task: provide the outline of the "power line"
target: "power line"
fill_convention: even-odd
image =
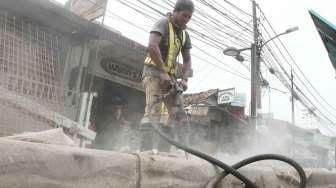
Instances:
[[[327,117],[329,116],[327,116],[319,110],[318,109],[314,103],[305,95],[299,87],[295,84],[295,86],[296,90],[300,92],[300,94],[304,97],[306,101],[311,104],[311,108],[298,94],[299,93],[295,93],[296,99],[300,101],[305,107],[311,111],[312,108],[313,107],[315,109],[323,116],[323,118],[319,117],[316,113],[314,114],[315,116],[320,118],[321,119],[325,119],[330,122],[330,123],[334,125],[334,122]],[[290,86],[286,79],[280,79],[277,75],[278,79],[282,80],[283,83],[287,89],[290,89]],[[277,64],[281,65],[279,66],[283,68],[280,63]],[[277,73],[280,73],[280,71],[277,71]],[[287,72],[284,73],[288,74]],[[283,82],[284,80],[285,82],[285,83]]]
[[[245,11],[241,9],[237,6],[227,0],[224,0],[224,2],[225,2],[237,10],[241,12],[250,17],[254,17],[249,13],[248,13]]]
[[[247,38],[244,38],[242,37],[244,41],[248,41],[248,42],[252,40],[252,39],[251,35],[245,32],[244,34],[242,31],[237,30],[232,27],[228,25],[223,23],[224,22],[220,20],[209,14],[208,11],[205,10],[200,8],[201,7],[196,7],[196,17],[198,14],[203,16],[203,17],[207,19],[208,20],[204,22],[205,25],[209,25],[209,23],[215,24],[213,25],[217,27],[215,28],[220,31],[223,31],[224,29],[229,29],[229,31],[227,30],[225,31],[228,32],[232,32],[236,35],[229,35],[232,37],[238,40],[240,40],[240,38],[238,38],[237,39],[236,34],[239,34],[239,36],[243,36]],[[198,20],[197,18],[196,20]]]
[[[297,79],[306,87],[308,92],[313,96],[315,100],[319,103],[319,101],[315,96],[310,90],[304,82],[304,81],[301,80],[300,76],[297,75]],[[279,66],[286,75],[289,80],[289,75],[288,73],[279,62],[279,60],[275,61],[277,62]],[[329,111],[328,109],[323,106],[325,105],[320,104],[321,108],[322,106],[326,111],[327,112],[333,116],[334,116],[334,114],[330,112]],[[272,57],[273,55],[275,58],[275,56],[272,51],[268,46],[268,45],[266,46],[268,50],[272,53]],[[263,24],[263,27],[267,34],[270,36],[270,35],[265,26]],[[277,48],[282,56],[284,57],[284,53],[283,55],[279,47],[275,44],[277,47]],[[289,67],[292,67],[289,62],[288,62],[286,58],[285,57],[286,62],[291,66]],[[326,117],[328,116],[325,116],[323,113],[324,117]],[[271,24],[269,23],[268,23],[269,25]],[[312,104],[312,105],[316,106],[313,104]]]
[[[192,29],[193,28],[188,28],[196,34],[200,36],[198,39],[205,43],[214,47],[221,50],[223,48],[220,46],[216,46],[218,45],[212,46],[214,45],[214,41],[215,43],[217,42],[218,44],[218,41],[216,41],[204,34]],[[234,73],[233,71],[225,70],[228,72],[237,76],[238,74],[239,76],[240,77],[245,79],[248,77],[242,76],[241,76],[242,74],[237,71],[236,70],[234,71],[239,73]],[[132,7],[130,7],[128,3],[122,3],[126,6],[131,8],[136,11],[137,11],[142,14],[143,13],[137,10],[139,9]],[[215,59],[219,62],[222,62],[219,60],[215,57],[208,53],[205,53],[209,56]],[[212,42],[208,43],[202,39],[207,38],[207,40],[211,40]],[[147,14],[147,16],[154,20],[155,18]],[[204,52],[206,52],[200,49],[202,48],[198,48],[202,51]],[[222,43],[220,43],[223,45],[226,45]],[[233,70],[234,70],[234,68],[230,68]],[[159,11],[157,10],[157,12],[161,12]]]
[[[229,29],[233,30],[234,33],[240,32],[226,25],[222,28],[218,28],[220,21],[214,22],[213,19],[209,19],[205,18],[207,17],[206,13],[201,11],[197,8],[196,7],[196,12],[198,12],[194,15],[195,19],[193,19],[193,22],[198,26],[202,28],[202,29],[210,34],[210,32],[212,33],[216,33],[217,36],[214,36],[215,39],[218,36],[222,37],[231,42],[235,43],[235,41],[232,41],[230,38],[226,37],[222,34],[224,32],[219,32],[219,30],[223,30],[223,28],[229,28]],[[230,33],[226,31],[224,33],[229,36],[241,42],[245,45],[249,45],[243,37],[239,38],[238,38],[233,34]],[[167,10],[168,8],[161,5],[156,2],[152,1],[149,2],[152,2],[157,6],[162,8],[163,9]],[[145,4],[144,5],[149,7],[152,9],[156,9],[154,8],[148,4],[143,3]],[[191,27],[187,27],[190,28],[197,31],[198,30]],[[214,40],[217,42],[223,41],[221,40]],[[209,23],[213,23],[213,25],[211,24]],[[240,45],[242,44],[237,44]]]
[[[289,74],[282,65],[278,59],[279,58],[275,58],[277,59],[276,61],[279,66],[285,74],[288,80],[290,79],[290,75]],[[297,77],[299,81],[303,83],[306,88],[308,89],[308,91],[319,104],[317,97],[316,99],[315,95],[312,94],[308,88],[301,79],[300,77]],[[321,107],[327,112],[331,115],[335,117],[334,114],[329,111],[324,105],[320,104]],[[276,57],[275,54],[274,54],[269,46],[266,46],[269,51],[273,57]],[[310,102],[313,104],[315,103]]]
[[[315,92],[322,100],[325,104],[326,104],[331,108],[336,111],[336,108],[334,107],[328,102],[322,96],[318,91],[312,84],[307,77],[303,72],[296,62],[293,57],[285,46],[282,41],[278,38],[278,40],[283,48],[286,52],[289,57],[293,63],[299,71],[310,86]],[[276,34],[275,30],[274,29],[267,18],[264,13],[258,5],[258,7],[259,9],[263,15],[266,21],[274,33]],[[287,63],[291,66],[289,62],[287,60]],[[277,48],[279,48],[278,46]]]
[[[241,78],[245,80],[250,80],[250,78],[243,76],[245,75],[239,74],[237,73],[229,70],[217,65],[210,61],[206,59],[194,54],[193,56],[194,56],[199,59],[212,65],[216,67],[217,68],[221,69],[231,74]],[[210,57],[211,57],[217,61],[220,62],[220,60],[219,60],[214,56],[201,49],[196,46],[196,48],[202,52],[203,53],[209,56]]]
[[[302,105],[306,107],[309,111],[311,111],[314,116],[322,120],[323,119],[325,119],[327,123],[328,122],[334,125],[335,125],[334,122],[318,109],[306,95],[301,91],[297,85],[295,85],[297,91],[298,90],[302,96],[301,98],[299,95],[299,93],[293,93],[295,94],[295,98],[300,101]],[[287,80],[288,79],[282,78],[282,79],[280,78],[281,76],[280,71],[276,71],[275,73],[279,73],[280,75],[277,76],[277,77],[284,85],[287,89],[290,89],[290,85]],[[271,55],[279,65],[282,69],[281,63],[280,65],[278,61],[275,57],[274,54],[272,54]],[[315,113],[313,109],[317,110],[318,113],[322,115],[322,117]],[[272,53],[272,52],[268,46],[266,46],[267,48]],[[309,102],[311,105],[310,107],[308,104]],[[302,97],[306,98],[305,99],[304,101]],[[284,69],[285,73],[288,73],[285,71]],[[276,75],[278,74],[274,74]],[[266,58],[265,59],[266,61]]]
[[[246,29],[248,31],[252,32],[252,30],[251,29],[246,27],[242,25],[237,21],[232,18],[227,14],[218,9],[209,3],[204,0],[198,0],[198,1],[214,10],[216,10],[214,11],[221,15],[225,18],[227,19],[239,27]]]
[[[226,8],[221,4],[216,1],[213,1],[215,7],[216,6],[219,8],[224,9],[224,11],[232,15],[233,16],[233,20],[234,18],[243,23],[247,26],[245,27],[250,27],[252,30],[252,25],[248,22],[246,22],[246,21],[242,19],[234,13],[227,8]]]

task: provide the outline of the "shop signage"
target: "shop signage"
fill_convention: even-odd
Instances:
[[[101,64],[101,66],[104,70],[105,71],[110,74],[120,76],[120,77],[134,81],[140,82],[141,80],[141,71],[138,70],[129,66],[113,62],[111,59],[102,59]]]
[[[227,89],[219,91],[218,92],[218,96],[217,100],[218,104],[224,104],[231,103],[234,99],[235,93],[235,89],[233,88],[229,88],[231,89]]]

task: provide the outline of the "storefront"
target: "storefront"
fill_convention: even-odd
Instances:
[[[95,134],[93,132],[78,126],[75,117],[77,105],[75,101],[68,100],[69,96],[75,96],[78,94],[76,90],[72,90],[68,88],[64,78],[68,65],[73,62],[65,60],[73,46],[73,33],[87,27],[89,23],[65,9],[60,5],[52,1],[46,0],[42,1],[38,0],[12,0],[10,1],[0,1],[0,100],[1,106],[0,111],[1,116],[0,135],[9,135],[15,133],[46,130],[58,127],[72,128],[77,126],[79,129],[79,135],[93,140]]]
[[[118,41],[125,45],[115,44],[115,38],[112,40],[107,40],[91,41],[89,46],[90,52],[87,68],[83,71],[82,80],[82,92],[87,94],[86,100],[81,104],[85,104],[89,112],[79,117],[81,119],[89,117],[89,121],[82,120],[86,126],[89,126],[97,132],[96,140],[94,146],[96,148],[110,150],[120,150],[122,146],[136,147],[137,143],[133,138],[137,133],[139,124],[144,112],[145,102],[145,96],[141,82],[142,70],[145,48],[137,43],[119,35],[115,35],[114,31],[105,30],[105,36],[110,33],[116,37],[121,37]]]
[[[246,137],[246,133],[250,128],[245,124],[241,123],[245,121],[246,117],[244,113],[245,107],[245,95],[234,92],[234,88],[223,90],[214,89],[198,93],[184,95],[185,105],[190,115],[191,132],[191,143],[200,149],[205,150],[208,148],[212,148],[210,152],[218,152],[224,149],[226,153],[233,153],[238,151],[237,142],[243,142]],[[205,146],[204,143],[208,143]]]

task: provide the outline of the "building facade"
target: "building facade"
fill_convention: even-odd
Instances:
[[[62,72],[63,68],[62,59],[64,55],[64,50],[69,36],[61,31],[55,29],[48,24],[45,24],[39,20],[39,13],[47,14],[48,9],[40,9],[40,11],[34,12],[33,8],[43,7],[43,5],[36,1],[29,2],[27,1],[2,1],[0,4],[0,73],[1,77],[0,81],[1,97],[1,120],[0,131],[2,135],[6,135],[26,131],[34,131],[45,130],[57,126],[57,122],[54,122],[42,113],[47,113],[52,116],[53,112],[72,119],[74,111],[74,106],[65,102],[65,89],[63,86]],[[28,3],[27,10],[22,11],[19,7],[25,7]],[[35,2],[40,6],[33,7]],[[26,11],[32,11],[28,15]]]

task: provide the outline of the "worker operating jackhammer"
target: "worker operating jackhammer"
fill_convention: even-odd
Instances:
[[[184,131],[187,126],[183,125],[183,120],[188,117],[184,110],[183,99],[183,88],[180,82],[174,81],[170,81],[170,85],[167,92],[163,94],[157,96],[156,100],[150,106],[154,106],[158,104],[164,104],[163,101],[167,100],[172,100],[172,106],[169,113],[168,121],[164,123],[152,122],[150,123],[155,123],[161,126],[161,131],[173,139],[176,138],[181,142],[186,142],[185,135],[187,134]],[[153,142],[154,138],[158,138],[158,150],[168,152],[170,151],[171,146],[166,140],[157,137],[153,137],[153,130],[151,125],[149,123],[151,122],[145,122],[141,125],[142,131],[142,137],[141,141],[142,150],[147,150],[153,148]],[[160,113],[163,109],[161,107]]]
[[[194,10],[194,3],[190,0],[177,0],[172,13],[168,13],[166,17],[156,22],[154,26],[150,32],[148,48],[148,54],[144,62],[143,77],[143,84],[146,94],[146,104],[144,117],[142,119],[140,128],[142,133],[141,140],[141,150],[153,149],[153,134],[148,123],[159,123],[161,103],[156,103],[158,97],[168,92],[170,86],[172,81],[175,82],[177,78],[177,58],[181,51],[183,60],[182,77],[180,84],[184,91],[187,89],[188,77],[191,71],[191,59],[190,55],[191,43],[189,35],[186,29],[186,25],[191,18]],[[174,115],[172,110],[176,100],[176,95],[168,95],[163,101],[168,111],[169,116],[168,120],[162,128],[166,133],[172,135],[174,122],[176,122],[176,115]],[[163,151],[169,151],[170,146],[167,147],[159,141],[158,150]]]
[[[156,98],[153,102],[149,107],[153,107],[159,104],[162,107],[163,102],[169,100],[171,105],[168,112],[168,121],[164,123],[159,123],[159,117],[155,122],[148,119],[143,118],[141,126],[142,137],[141,140],[141,150],[146,150],[153,149],[153,141],[155,137],[153,137],[153,131],[152,127],[149,123],[155,123],[161,125],[162,132],[169,136],[169,137],[173,139],[177,136],[179,141],[186,142],[182,134],[186,134],[181,131],[185,128],[182,124],[186,117],[187,119],[187,114],[184,110],[183,100],[183,96],[182,94],[184,90],[182,83],[178,81],[174,81],[170,80],[166,93],[158,95],[156,95]],[[158,140],[158,150],[168,152],[170,151],[170,144],[162,138]],[[162,108],[157,113],[161,115]]]

